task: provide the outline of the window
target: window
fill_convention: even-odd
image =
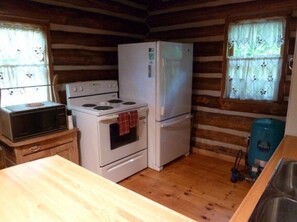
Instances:
[[[50,81],[47,42],[46,32],[43,26],[24,24],[0,21],[0,77],[1,99],[1,107],[5,106],[12,105],[45,101],[50,99],[51,93],[49,85]]]
[[[282,70],[286,20],[281,18],[275,18],[273,19],[247,20],[229,24],[226,61],[226,71],[225,94],[225,98],[245,100],[258,100],[277,101],[279,86]]]

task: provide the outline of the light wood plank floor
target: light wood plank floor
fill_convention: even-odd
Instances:
[[[187,157],[183,157],[165,166],[161,173],[150,169],[146,169],[120,182],[119,184],[142,195],[170,208],[189,217],[202,222],[206,221],[225,222],[229,220],[252,185],[245,181],[234,183],[230,183],[230,174],[233,163],[202,155],[193,153]]]

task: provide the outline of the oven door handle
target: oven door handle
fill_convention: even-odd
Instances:
[[[120,116],[117,114],[113,114],[115,115],[110,115],[99,117],[99,122],[107,122],[117,120],[117,118]],[[147,107],[144,108],[142,108],[138,110],[137,109],[138,113],[142,112],[146,112],[147,115],[148,109]],[[139,117],[141,117],[140,115]]]
[[[115,115],[111,115],[100,117],[99,118],[99,122],[111,121],[112,120],[117,120],[118,116],[119,117],[116,113]]]

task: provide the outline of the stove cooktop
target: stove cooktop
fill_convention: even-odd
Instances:
[[[122,112],[147,106],[147,104],[142,102],[137,101],[133,101],[129,99],[123,98],[118,98],[118,86],[117,81],[113,80],[103,80],[101,81],[90,81],[82,82],[70,83],[66,85],[66,89],[67,105],[68,109],[77,111],[87,113],[98,116]]]
[[[70,109],[82,112],[87,113],[98,116],[117,113],[127,111],[129,110],[147,106],[147,104],[138,101],[132,101],[128,99],[124,99],[120,98],[107,100],[105,101],[101,101],[97,98],[92,98],[84,97],[79,99],[71,101],[70,105]]]

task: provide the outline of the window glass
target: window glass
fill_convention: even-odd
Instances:
[[[264,100],[273,101],[277,100],[283,60],[283,50],[285,35],[285,19],[265,19],[260,20],[251,20],[234,23],[229,23],[226,63],[226,78],[225,97],[229,98],[245,100],[249,99],[256,100]]]
[[[50,100],[49,73],[49,69],[46,33],[42,27],[33,25],[5,22],[0,22],[0,77],[1,99],[1,107],[11,105],[45,101]]]

